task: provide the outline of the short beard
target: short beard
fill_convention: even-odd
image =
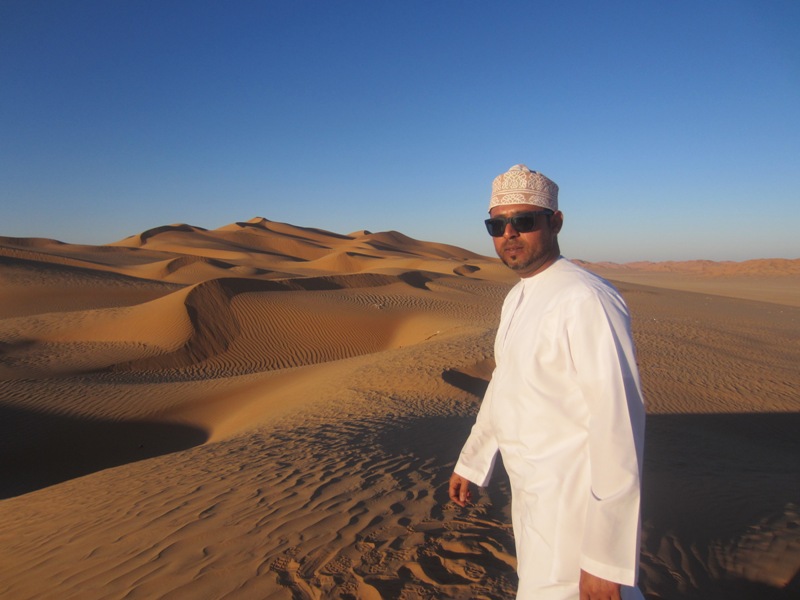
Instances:
[[[512,261],[507,258],[504,254],[500,255],[501,260],[508,268],[517,273],[526,272],[533,267],[533,273],[538,272],[541,266],[554,259],[560,255],[559,245],[556,238],[551,245],[539,252],[528,257],[522,261],[516,260]]]

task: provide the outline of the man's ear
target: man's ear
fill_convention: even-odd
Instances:
[[[550,227],[555,234],[559,233],[563,226],[563,214],[561,211],[557,211],[552,215],[550,217]]]

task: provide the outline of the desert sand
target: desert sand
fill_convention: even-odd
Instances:
[[[497,260],[454,247],[411,239],[397,232],[339,234],[258,219],[209,230],[182,224],[162,227],[104,246],[79,246],[46,239],[0,237],[0,598],[45,598],[507,599],[515,597],[515,563],[507,480],[502,469],[470,508],[459,508],[447,500],[447,482],[493,369],[492,346],[500,305],[515,278]],[[648,413],[643,489],[642,590],[651,599],[795,598],[800,589],[800,259],[731,263],[586,264],[617,284],[631,308]]]

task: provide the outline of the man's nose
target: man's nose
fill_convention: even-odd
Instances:
[[[515,230],[511,222],[505,224],[505,229],[503,237],[506,238],[511,238],[518,237],[519,233]]]

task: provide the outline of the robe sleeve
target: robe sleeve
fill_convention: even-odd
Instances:
[[[568,325],[569,346],[577,379],[589,411],[589,454],[591,478],[586,519],[580,559],[581,568],[599,577],[625,585],[635,585],[638,570],[640,521],[640,482],[644,435],[644,408],[628,311],[621,297],[605,290],[596,291],[577,304]]]
[[[489,416],[491,411],[492,393],[493,383],[490,381],[474,425],[468,438],[464,445],[454,470],[458,474],[481,487],[486,486],[490,480],[499,447]]]

